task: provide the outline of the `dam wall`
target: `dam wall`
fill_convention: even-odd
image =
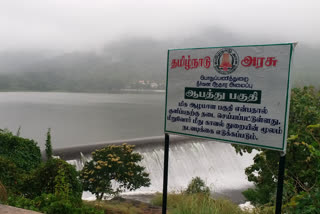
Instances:
[[[211,189],[212,192],[218,195],[222,195],[230,198],[237,202],[243,200],[241,193],[244,190],[252,186],[252,183],[248,182],[245,173],[245,168],[252,164],[254,154],[245,154],[241,156],[235,152],[234,148],[230,144],[222,143],[194,138],[177,136],[170,136],[169,165],[168,191],[179,191],[185,189],[192,178],[198,176],[202,178]],[[77,170],[81,170],[85,162],[91,159],[91,152],[97,149],[102,148],[108,145],[119,145],[123,143],[136,145],[135,150],[143,156],[142,165],[146,167],[146,171],[150,174],[151,186],[141,188],[135,191],[134,194],[145,194],[157,192],[162,192],[164,152],[164,136],[153,137],[125,140],[118,141],[102,142],[91,145],[85,145],[76,147],[59,149],[54,150],[54,155],[58,156],[63,159],[76,166]]]

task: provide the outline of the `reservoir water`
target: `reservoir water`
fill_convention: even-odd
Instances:
[[[165,93],[127,93],[105,94],[74,93],[20,92],[0,92],[0,129],[9,128],[14,134],[21,125],[21,136],[36,140],[41,148],[44,148],[47,130],[51,127],[52,143],[54,148],[68,147],[99,142],[100,141],[126,139],[141,137],[163,135],[164,108]]]

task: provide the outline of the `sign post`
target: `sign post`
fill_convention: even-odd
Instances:
[[[166,214],[167,206],[167,197],[168,179],[168,171],[169,153],[169,134],[165,134],[165,140],[164,157],[164,166],[163,183],[163,197],[162,210],[162,214]]]
[[[203,138],[228,143],[252,146],[279,151],[285,154],[290,100],[290,77],[291,61],[295,43],[280,44],[235,46],[168,50],[165,119],[164,132],[174,134]],[[277,197],[277,209],[281,209],[282,186],[284,169],[284,157],[281,157],[280,162]]]
[[[284,178],[285,166],[285,153],[280,153],[279,169],[278,174],[278,183],[277,187],[276,204],[276,208],[275,213],[277,214],[281,214],[282,203],[283,187]]]

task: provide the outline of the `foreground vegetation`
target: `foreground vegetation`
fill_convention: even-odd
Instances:
[[[50,132],[48,131],[46,144],[47,158],[46,162],[41,162],[41,156],[40,149],[33,140],[25,139],[13,134],[7,130],[0,130],[0,202],[5,203],[9,205],[50,214],[101,214],[104,212],[83,204],[81,199],[82,193],[82,185],[78,177],[78,173],[74,167],[63,160],[52,158],[52,151],[50,139]]]
[[[16,135],[7,130],[0,130],[0,202],[13,206],[31,210],[38,211],[49,214],[99,214],[104,213],[103,208],[98,208],[90,206],[83,202],[81,198],[83,190],[87,190],[96,195],[98,200],[101,200],[106,193],[109,196],[115,196],[125,189],[131,190],[150,185],[149,175],[144,171],[144,167],[137,164],[143,157],[139,154],[133,152],[133,146],[124,144],[119,146],[112,145],[97,151],[93,152],[93,160],[87,163],[81,173],[76,171],[75,167],[63,160],[53,158],[52,151],[50,128],[47,133],[46,148],[46,161],[42,163],[40,150],[35,141],[19,137],[20,128]],[[115,180],[118,185],[111,185]]]
[[[210,194],[210,189],[206,186],[204,181],[200,177],[195,177],[189,184],[186,190],[176,193],[172,193],[168,194],[168,208],[167,213],[170,214],[250,214],[270,214],[275,212],[271,209],[261,209],[257,208],[250,210],[241,210],[238,205],[227,199],[221,198],[212,198]],[[118,197],[109,201],[86,201],[85,204],[92,207],[104,210],[106,213],[129,214],[158,214],[162,213],[162,193],[157,193],[152,199],[150,204],[148,204],[133,200],[129,200]]]
[[[247,213],[256,214],[272,214],[274,213],[273,209],[267,208],[257,208],[251,209],[247,208],[243,210],[236,204],[227,199],[223,198],[213,198],[210,194],[209,188],[207,187],[202,179],[198,177],[196,177],[191,180],[186,190],[178,193],[172,193],[168,195],[168,213],[171,214],[234,214],[249,214]],[[162,206],[162,194],[158,193],[152,200],[152,204],[158,206]]]

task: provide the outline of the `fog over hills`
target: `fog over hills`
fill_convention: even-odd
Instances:
[[[229,45],[259,44],[289,42],[282,39],[272,40],[257,36],[250,38],[250,37],[232,33],[220,28],[215,28],[204,31],[196,36],[194,35],[184,39],[161,40],[150,37],[132,37],[122,38],[106,45],[97,51],[86,50],[74,52],[45,50],[34,50],[8,51],[0,53],[0,91],[63,91],[86,92],[105,92],[125,88],[137,88],[136,83],[140,80],[148,80],[161,84],[165,83],[167,49],[172,48],[207,47]],[[295,86],[309,85],[310,84],[318,86],[320,74],[317,63],[320,47],[312,47],[299,43],[295,51],[294,64],[293,81]]]

